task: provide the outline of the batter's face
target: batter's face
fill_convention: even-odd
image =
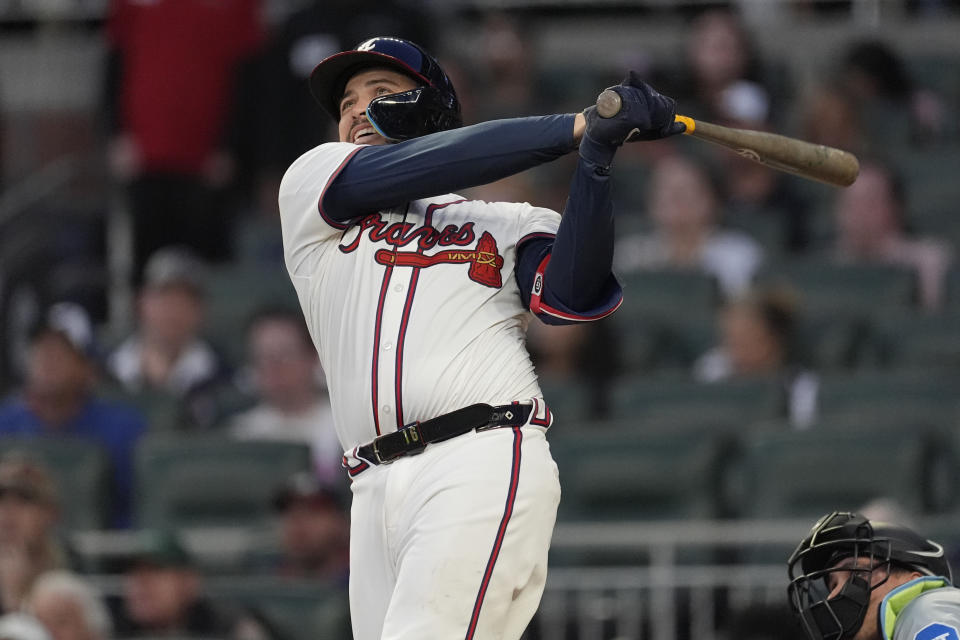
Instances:
[[[387,69],[374,68],[359,72],[347,82],[340,104],[340,116],[338,128],[340,142],[349,142],[357,144],[380,145],[388,142],[383,136],[379,135],[366,118],[366,109],[371,100],[380,96],[412,90],[418,86],[414,80],[403,74]]]

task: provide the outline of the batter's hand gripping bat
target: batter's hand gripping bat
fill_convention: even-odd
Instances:
[[[854,182],[859,172],[859,162],[853,154],[842,150],[771,133],[726,127],[676,114],[675,119],[686,124],[686,134],[733,149],[743,157],[781,171],[838,186],[848,186]],[[617,114],[621,107],[621,97],[614,91],[607,89],[599,95],[596,105],[598,115],[607,119]]]

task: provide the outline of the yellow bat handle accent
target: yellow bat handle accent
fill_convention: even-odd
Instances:
[[[694,119],[687,116],[679,115],[675,115],[675,122],[681,122],[686,125],[686,129],[683,133],[687,135],[691,134],[695,131],[696,127],[696,122]]]

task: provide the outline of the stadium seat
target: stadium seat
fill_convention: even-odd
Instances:
[[[814,427],[807,430],[778,432],[769,430],[746,433],[740,469],[743,505],[741,512],[750,518],[814,518],[835,510],[857,510],[874,499],[891,498],[908,508],[927,513],[942,513],[954,504],[955,467],[952,449],[944,446],[932,433],[914,430],[874,430],[867,427],[853,431]]]
[[[563,428],[578,428],[583,422],[591,419],[590,409],[592,400],[591,395],[591,389],[580,380],[561,380],[542,378],[538,381],[542,393],[554,418],[554,427],[563,426]]]
[[[900,406],[923,406],[931,410],[951,410],[957,407],[958,400],[957,391],[960,387],[960,371],[938,371],[934,373],[926,369],[893,369],[856,372],[826,374],[822,376],[818,397],[820,414],[828,415],[858,407],[889,408],[895,409]]]
[[[686,376],[669,377],[631,376],[617,380],[611,392],[612,418],[631,418],[654,426],[657,418],[666,419],[672,415],[678,418],[693,418],[697,416],[723,416],[725,420],[745,424],[759,420],[777,417],[784,409],[783,390],[776,379],[740,379],[709,383],[698,382]]]
[[[233,577],[229,579],[212,579],[207,582],[206,593],[215,601],[260,614],[288,640],[314,640],[318,638],[350,638],[351,632],[347,594],[344,586],[319,581],[254,577],[241,578]]]
[[[720,482],[721,464],[728,449],[729,440],[721,431],[712,436],[700,432],[680,433],[659,432],[653,433],[628,427],[623,429],[607,430],[596,429],[590,432],[555,432],[550,435],[551,449],[559,467],[561,484],[564,494],[558,518],[570,520],[621,520],[695,517],[712,518],[726,515]]]
[[[294,472],[311,469],[309,445],[299,443],[233,440],[225,437],[153,435],[139,445],[135,458],[137,517],[137,525],[141,527],[262,526],[269,522],[271,515],[271,499],[276,488]]]
[[[960,265],[951,269],[947,274],[946,293],[944,305],[946,312],[956,314],[960,313]],[[957,247],[960,247],[960,239],[958,239]]]
[[[868,317],[875,312],[883,310],[909,309],[915,306],[917,281],[915,273],[909,268],[889,265],[844,265],[818,260],[788,261],[770,265],[760,277],[760,282],[768,284],[785,283],[798,292],[802,312],[815,315],[825,313],[853,314]]]
[[[842,312],[827,310],[812,311],[805,309],[801,309],[797,319],[797,338],[809,366],[822,371],[874,368],[886,363],[887,356],[882,340],[878,341],[876,330],[865,314],[854,311]]]
[[[256,265],[230,265],[211,269],[206,273],[207,305],[206,326],[212,330],[209,336],[212,342],[223,351],[229,362],[235,364],[243,361],[245,354],[245,326],[253,312],[262,306],[281,305],[299,309],[297,297],[288,275],[282,267],[268,268]]]
[[[711,314],[719,300],[719,292],[715,278],[698,270],[665,269],[635,271],[625,274],[618,274],[624,290],[624,303],[618,311],[619,316],[628,316],[632,319],[650,317],[660,319],[675,319],[689,313],[705,315]]]
[[[618,332],[621,350],[621,361],[625,370],[634,372],[688,368],[695,358],[712,345],[714,334],[714,316],[719,300],[719,292],[716,281],[713,277],[696,270],[657,269],[637,271],[618,275],[624,289],[624,302],[611,319]]]
[[[106,452],[98,445],[88,440],[66,437],[2,436],[0,440],[0,455],[22,454],[39,462],[49,471],[56,484],[60,501],[60,520],[64,529],[98,529],[108,525],[111,487],[110,480],[110,464]]]
[[[887,314],[875,321],[879,335],[892,365],[907,368],[942,368],[960,371],[960,312],[934,314],[917,313],[903,314]]]
[[[896,165],[904,180],[907,202],[907,220],[919,233],[935,233],[956,221],[955,213],[957,192],[955,172],[954,170],[960,160],[960,154],[954,146],[938,149],[921,149],[900,151]]]

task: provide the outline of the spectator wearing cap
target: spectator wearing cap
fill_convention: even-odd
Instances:
[[[58,498],[53,480],[45,468],[30,459],[14,454],[9,454],[0,461],[0,605],[4,612],[12,612],[20,609],[28,592],[38,577],[45,572],[62,567],[64,563],[64,554],[54,532],[58,517]]]
[[[216,606],[203,594],[201,573],[175,533],[167,530],[147,530],[138,533],[123,563],[121,596],[119,601],[112,600],[114,630],[118,637],[195,636],[225,638],[230,637],[237,622],[232,616]]]
[[[51,571],[40,576],[36,581],[27,599],[26,608],[45,628],[52,640],[109,640],[112,630],[109,612],[99,593],[89,584],[75,574],[65,571]]]
[[[256,394],[259,400],[257,405],[233,418],[231,422],[231,434],[239,439],[303,442],[311,446],[317,475],[326,480],[336,480],[342,477],[341,459],[342,451],[335,429],[328,396],[319,381],[322,373],[316,351],[300,311],[286,308],[263,308],[253,315],[247,331],[249,362]]]
[[[343,497],[334,486],[324,483],[308,472],[301,472],[294,475],[277,490],[274,499],[274,506],[279,518],[280,547],[278,555],[266,564],[270,572],[287,578],[325,580],[346,586],[349,568],[349,520]]]
[[[144,270],[144,281],[138,301],[138,325],[134,334],[127,338],[108,358],[107,367],[110,374],[129,392],[158,391],[180,399],[223,374],[224,366],[220,356],[201,336],[205,313],[204,264],[185,247],[174,246],[161,249],[152,254]]]
[[[132,473],[132,456],[135,445],[146,429],[146,420],[135,408],[106,402],[95,395],[96,370],[93,359],[92,332],[88,319],[85,331],[77,308],[66,314],[62,306],[54,305],[45,322],[32,334],[27,353],[25,386],[21,394],[0,406],[0,435],[59,437],[73,437],[91,441],[105,449],[111,461],[113,470],[113,487],[111,524],[119,528],[129,523]]]

